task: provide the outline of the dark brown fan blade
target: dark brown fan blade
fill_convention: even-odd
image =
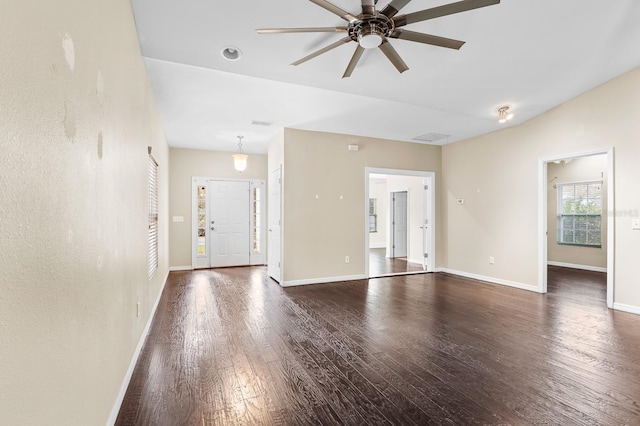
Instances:
[[[501,0],[465,0],[433,8],[398,16],[394,20],[396,28],[409,24],[423,21],[440,17],[475,9],[492,5],[499,4]]]
[[[346,70],[342,78],[350,77],[357,64],[361,57],[365,49],[358,45],[351,60],[350,61]]]
[[[411,0],[392,0],[381,12],[381,13],[389,18],[391,18],[397,14],[400,10],[408,4]]]
[[[327,32],[333,32],[337,33],[342,32],[346,32],[348,31],[347,27],[311,27],[307,28],[274,28],[256,29],[257,33],[262,34],[288,33],[304,33]]]
[[[397,52],[393,47],[388,41],[387,39],[384,39],[382,43],[379,47],[385,55],[392,63],[397,69],[401,73],[409,69],[405,62],[402,59]]]
[[[357,18],[348,12],[324,0],[309,0],[319,6],[324,8],[329,11],[350,22],[357,20]]]
[[[422,33],[401,29],[395,29],[389,37],[392,38],[400,39],[422,43],[437,46],[459,50],[466,42],[457,40]]]
[[[365,15],[373,15],[375,11],[375,5],[374,0],[361,0],[362,8],[362,13]]]
[[[299,65],[322,54],[327,52],[353,40],[349,37],[346,37],[313,53],[297,61],[292,63],[291,65]]]

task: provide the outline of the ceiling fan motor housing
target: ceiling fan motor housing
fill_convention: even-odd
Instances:
[[[376,13],[376,15],[362,15],[357,18],[359,19],[349,24],[348,33],[350,37],[364,48],[375,48],[379,46],[385,38],[390,35],[394,28],[393,20],[381,14]]]

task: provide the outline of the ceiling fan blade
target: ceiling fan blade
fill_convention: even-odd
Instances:
[[[411,0],[392,0],[381,12],[381,13],[389,18],[391,18],[397,14],[400,10],[408,4]]]
[[[333,32],[337,33],[342,32],[346,32],[348,31],[347,27],[311,27],[307,28],[274,28],[256,29],[257,33],[262,34],[288,33],[305,33],[328,32]]]
[[[341,8],[330,3],[325,0],[310,0],[310,1],[323,8],[329,11],[350,22],[356,21],[357,19],[356,17]]]
[[[349,63],[347,68],[342,78],[350,77],[357,64],[361,57],[365,49],[358,44],[353,56]]]
[[[295,62],[291,64],[296,66],[301,64],[320,55],[340,46],[353,40],[349,37],[346,37],[338,41],[319,50],[314,52]]]
[[[409,69],[405,62],[402,59],[397,52],[393,47],[388,41],[387,39],[384,39],[382,43],[379,47],[385,55],[392,63],[400,73],[401,73]]]
[[[458,2],[432,8],[399,16],[394,19],[396,28],[409,24],[423,21],[440,17],[475,9],[492,5],[499,4],[501,0],[463,0]]]
[[[375,4],[374,0],[361,0],[362,8],[362,13],[365,15],[373,15],[375,11]]]
[[[465,44],[465,42],[448,38],[401,29],[395,29],[389,37],[392,38],[401,39],[416,42],[458,50]]]

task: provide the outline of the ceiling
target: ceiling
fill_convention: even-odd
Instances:
[[[256,34],[256,28],[345,26],[345,21],[308,0],[236,0],[223,2],[207,0],[131,0],[143,56],[169,143],[173,147],[235,151],[238,135],[244,135],[244,149],[250,153],[267,153],[267,142],[284,127],[415,142],[412,138],[431,133],[450,135],[434,143],[449,143],[522,123],[598,85],[640,65],[640,0],[565,0],[504,0],[499,4],[406,26],[405,29],[466,41],[460,51],[395,39],[390,41],[410,68],[401,75],[378,49],[367,50],[350,78],[341,78],[357,44],[353,41],[295,67],[289,64],[345,36],[337,33]],[[449,3],[441,0],[413,0],[399,14],[404,14]],[[516,117],[505,124],[497,124],[497,107],[510,104]],[[332,0],[335,5],[356,14],[362,9],[358,0]],[[229,45],[241,49],[242,57],[236,61],[225,60],[220,52]],[[382,9],[389,1],[381,0],[376,9]],[[273,123],[269,126],[251,124],[255,121]]]

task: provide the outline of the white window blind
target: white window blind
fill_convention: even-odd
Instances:
[[[149,153],[148,162],[148,188],[149,210],[148,233],[148,275],[150,279],[158,268],[158,165],[152,155]]]
[[[557,240],[558,244],[601,247],[602,231],[602,181],[571,183],[557,185],[558,196],[557,227]]]

